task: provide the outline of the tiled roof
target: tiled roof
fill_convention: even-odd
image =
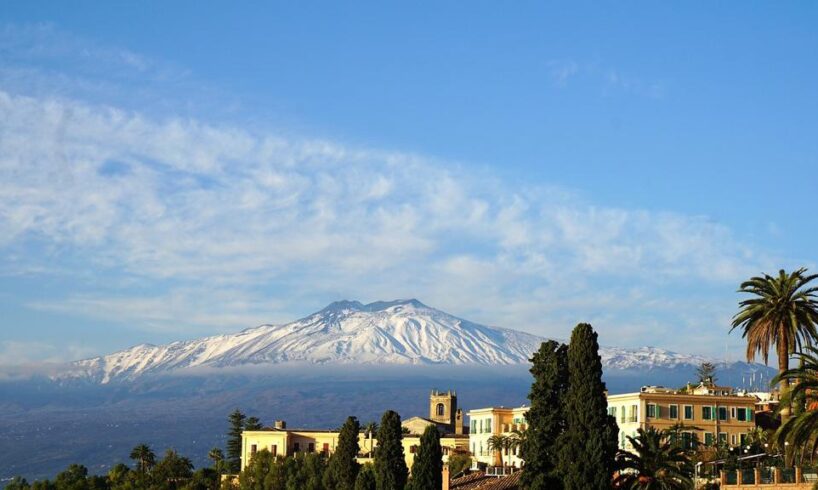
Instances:
[[[459,478],[453,479],[450,484],[450,490],[517,490],[519,487],[519,480],[521,473],[519,471],[509,475],[501,477],[489,476],[482,472],[474,472]]]

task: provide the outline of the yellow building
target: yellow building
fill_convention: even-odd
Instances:
[[[444,462],[448,460],[449,455],[458,452],[468,452],[469,435],[463,434],[462,411],[457,408],[456,394],[452,392],[441,392],[433,391],[430,396],[430,418],[412,417],[401,424],[407,432],[402,439],[406,463],[410,470],[420,444],[420,436],[427,426],[432,425],[440,430]],[[300,452],[332,454],[335,450],[340,432],[335,430],[287,429],[285,421],[276,421],[272,428],[254,431],[243,431],[242,438],[241,469],[245,468],[255,453],[265,449],[275,456],[292,456]],[[370,461],[373,451],[377,446],[377,439],[372,435],[361,432],[359,436],[359,462],[364,463]]]
[[[467,414],[470,422],[469,429],[469,447],[472,455],[473,461],[490,466],[507,466],[522,467],[522,460],[519,456],[520,448],[497,450],[489,449],[489,438],[496,435],[514,437],[514,431],[523,431],[527,428],[525,417],[528,407],[523,406],[517,408],[495,407],[471,410]]]
[[[619,449],[633,449],[625,436],[635,436],[638,428],[652,427],[662,430],[682,424],[681,437],[685,447],[693,447],[698,443],[712,444],[718,440],[732,446],[744,445],[747,433],[755,427],[754,412],[757,400],[754,396],[735,393],[731,388],[701,384],[696,387],[689,386],[687,390],[678,390],[655,386],[644,387],[637,393],[608,395],[608,413],[616,418],[619,429]]]

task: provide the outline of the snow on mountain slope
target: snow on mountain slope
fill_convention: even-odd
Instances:
[[[239,332],[158,346],[144,344],[106,356],[74,362],[71,371],[61,377],[89,378],[102,383],[134,379],[146,374],[166,373],[194,367],[224,367],[275,364],[297,361],[314,363],[371,364],[441,364],[507,365],[525,363],[544,339],[527,333],[476,324],[429,307],[415,300],[362,304],[356,301],[337,302],[310,316],[285,325],[264,325]],[[654,348],[645,347],[638,349],[602,348],[601,355],[604,365],[620,369],[632,369],[700,364],[704,359],[697,356],[688,356]]]

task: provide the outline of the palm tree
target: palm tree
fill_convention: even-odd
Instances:
[[[156,461],[155,455],[148,445],[144,444],[140,444],[133,448],[129,457],[136,462],[140,473],[144,474],[152,468]]]
[[[219,447],[215,447],[210,450],[208,454],[208,458],[213,461],[213,469],[222,474],[222,468],[224,460],[224,453]]]
[[[818,275],[807,275],[805,267],[788,274],[782,269],[776,277],[765,274],[761,277],[754,277],[741,284],[739,291],[753,296],[739,303],[740,309],[733,318],[731,331],[737,328],[742,329],[742,337],[747,339],[746,357],[749,362],[754,361],[756,355],[760,353],[766,365],[768,361],[770,348],[775,345],[780,375],[789,369],[789,356],[802,349],[802,345],[810,345],[818,335],[816,328],[818,321],[818,304],[816,304],[816,287],[807,287]],[[780,378],[780,390],[782,397],[786,397],[789,386],[789,378]],[[782,422],[786,422],[790,414],[790,407],[782,402],[781,407]]]
[[[366,435],[368,439],[368,457],[372,457],[373,449],[373,436],[377,433],[378,429],[378,425],[375,421],[371,421],[364,425],[363,430]]]
[[[488,438],[487,442],[488,450],[499,454],[500,458],[500,466],[505,467],[503,456],[503,451],[509,449],[513,443],[511,437],[504,435],[497,434],[492,436]]]
[[[685,490],[693,487],[690,477],[690,461],[685,453],[681,448],[675,447],[668,441],[667,434],[650,427],[646,430],[639,427],[636,437],[627,437],[636,452],[620,451],[617,455],[618,473],[614,480],[614,488],[634,490],[640,489],[661,490]]]
[[[796,414],[783,423],[774,436],[779,448],[788,443],[798,451],[814,456],[818,447],[818,348],[809,346],[802,352],[794,355],[799,361],[799,366],[779,374],[773,381],[785,381],[792,382],[792,389],[781,400],[781,406],[796,404]]]

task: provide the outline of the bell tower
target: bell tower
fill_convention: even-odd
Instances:
[[[444,424],[448,426],[451,431],[456,427],[456,420],[458,411],[457,402],[457,395],[454,391],[440,392],[434,389],[430,395],[430,404],[429,419],[440,424]]]

